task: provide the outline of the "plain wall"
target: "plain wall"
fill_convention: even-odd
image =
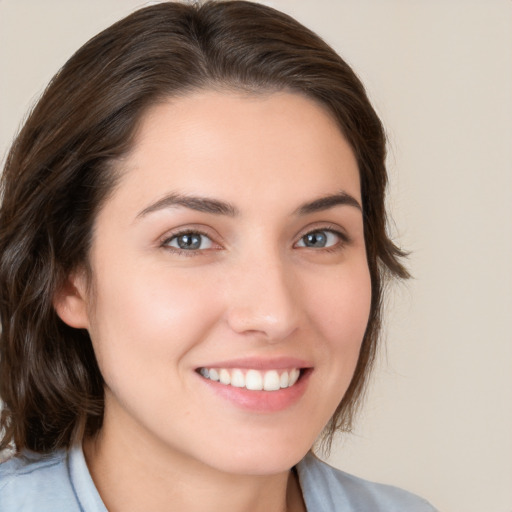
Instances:
[[[323,36],[355,69],[362,78],[388,130],[390,143],[389,166],[392,186],[389,201],[394,220],[392,231],[402,246],[412,252],[408,263],[414,279],[390,292],[385,341],[368,400],[353,434],[342,437],[330,456],[331,464],[364,477],[404,487],[422,495],[445,512],[512,512],[512,0],[277,0],[266,3],[291,14]],[[26,111],[64,61],[92,35],[145,2],[130,0],[0,0],[0,156],[2,160]]]

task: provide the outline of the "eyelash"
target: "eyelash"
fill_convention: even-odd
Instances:
[[[207,250],[217,250],[215,249],[194,249],[186,250],[175,247],[171,247],[169,244],[174,240],[184,235],[199,235],[208,238],[214,245],[218,245],[213,240],[210,235],[198,229],[185,229],[171,234],[171,235],[164,238],[161,243],[161,247],[179,256],[191,257],[200,255],[202,253]]]
[[[304,247],[305,249],[309,249],[321,251],[331,253],[339,251],[352,242],[347,234],[337,228],[333,226],[326,226],[313,229],[309,229],[305,232],[299,237],[298,241],[302,241],[305,237],[311,234],[318,233],[330,233],[336,235],[340,239],[336,243],[331,246],[317,249],[309,247]]]
[[[217,245],[210,235],[198,229],[184,229],[184,230],[173,233],[163,239],[160,245],[163,248],[179,256],[192,257],[200,255],[206,251],[211,250],[219,250],[217,249],[192,249],[186,250],[175,247],[171,247],[169,244],[174,240],[184,235],[199,235],[208,238],[212,244]],[[325,252],[335,252],[340,250],[352,241],[351,240],[346,233],[332,227],[323,227],[306,231],[299,237],[298,241],[294,243],[294,247],[300,241],[301,241],[307,236],[316,233],[320,233],[324,232],[333,234],[339,238],[339,241],[331,246],[317,249],[305,246],[302,248],[316,250],[321,250]]]

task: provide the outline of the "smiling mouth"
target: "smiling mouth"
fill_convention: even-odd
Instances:
[[[262,371],[256,369],[208,368],[202,367],[196,371],[204,378],[228,386],[239,388],[243,388],[253,391],[276,391],[294,386],[300,378],[303,373],[303,369],[299,368],[293,368],[285,370],[280,370],[274,369]]]

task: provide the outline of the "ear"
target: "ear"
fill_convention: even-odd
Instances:
[[[64,283],[55,293],[53,299],[53,305],[57,314],[63,322],[72,327],[88,329],[89,325],[89,318],[87,304],[87,282],[85,272],[80,271],[75,273],[70,274]]]

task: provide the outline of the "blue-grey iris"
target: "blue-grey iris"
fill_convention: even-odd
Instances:
[[[327,242],[327,234],[321,231],[317,231],[319,232],[310,233],[304,236],[303,239],[304,244],[306,247],[321,248],[326,246]]]
[[[177,242],[178,246],[182,249],[188,250],[192,250],[199,249],[201,245],[202,240],[202,236],[199,234],[184,234],[177,237]]]

